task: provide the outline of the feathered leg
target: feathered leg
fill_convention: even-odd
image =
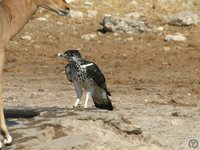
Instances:
[[[74,86],[76,91],[77,96],[75,104],[72,106],[76,108],[77,106],[78,108],[78,104],[82,96],[82,92],[83,94],[82,89],[76,82],[74,82]]]
[[[88,101],[90,94],[90,92],[86,92],[86,97],[85,101],[84,108],[87,108]]]

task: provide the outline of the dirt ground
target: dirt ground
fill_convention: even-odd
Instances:
[[[48,141],[48,134],[41,133],[40,136],[26,136],[25,129],[29,132],[34,128],[34,124],[32,119],[24,120],[22,124],[29,123],[30,129],[11,125],[10,129],[14,139],[14,144],[6,149],[50,149],[44,147],[36,148],[35,145],[43,145],[46,141],[46,146],[60,138],[67,145],[66,141],[70,141],[70,135],[78,135],[91,127],[91,132],[95,132],[95,126],[106,130],[104,135],[98,135],[97,139],[105,137],[105,141],[100,142],[87,140],[91,138],[80,136],[90,142],[83,144],[77,143],[72,146],[61,147],[57,149],[137,149],[138,144],[136,139],[143,139],[143,144],[147,144],[146,149],[191,149],[188,145],[189,140],[196,139],[200,142],[200,64],[200,26],[179,27],[166,24],[163,18],[168,15],[180,11],[185,10],[185,7],[180,7],[180,0],[175,4],[162,5],[153,1],[135,1],[138,5],[130,5],[131,0],[122,0],[116,1],[108,0],[100,3],[98,0],[92,0],[94,6],[85,6],[82,1],[78,0],[71,4],[71,9],[80,11],[85,14],[89,10],[97,10],[97,17],[91,18],[85,16],[81,19],[79,18],[61,17],[52,12],[42,10],[38,10],[21,32],[11,40],[6,52],[6,62],[4,72],[4,98],[5,106],[48,107],[59,106],[57,107],[66,108],[66,113],[72,112],[76,113],[76,117],[66,115],[64,118],[77,127],[68,127],[62,136],[50,137]],[[59,58],[55,55],[59,52],[63,52],[69,49],[80,49],[84,58],[94,62],[99,65],[106,78],[107,85],[112,95],[112,102],[115,107],[113,112],[90,111],[90,109],[83,111],[79,111],[71,109],[75,101],[75,93],[72,85],[67,79],[64,72],[64,68],[68,61]],[[100,22],[106,14],[116,14],[123,15],[131,12],[142,12],[147,21],[155,25],[164,27],[163,32],[153,33],[145,33],[133,35],[125,34],[121,33],[116,35],[112,33],[101,34],[96,30],[101,29]],[[142,131],[142,135],[127,135],[114,130],[112,126],[107,126],[95,119],[87,116],[92,114],[97,115],[122,116],[127,119],[133,124],[141,127]],[[173,34],[178,32],[183,33],[188,39],[183,42],[164,42],[164,37],[168,34]],[[83,40],[81,36],[89,33],[96,33],[97,37],[90,41]],[[195,11],[200,11],[200,2],[193,0],[194,7],[192,9]],[[31,41],[20,39],[26,35],[33,37]],[[27,140],[20,140],[16,130],[21,131],[21,139],[24,135]],[[47,21],[41,21],[37,19],[40,17],[47,18]],[[94,107],[92,100],[90,100],[89,107]],[[42,117],[38,117],[38,122],[42,122]],[[59,129],[53,132],[60,133]],[[84,113],[88,118],[84,119]],[[112,129],[113,134],[109,133]]]

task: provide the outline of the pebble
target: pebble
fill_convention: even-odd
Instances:
[[[89,1],[85,1],[84,4],[86,6],[93,6],[93,3]]]
[[[158,27],[157,28],[158,31],[163,31],[164,29],[164,27],[160,26]]]
[[[166,53],[167,52],[171,50],[170,47],[163,47],[163,49]]]
[[[63,25],[63,22],[57,21],[56,24],[59,25]]]
[[[97,36],[96,34],[92,33],[90,34],[86,34],[81,36],[82,39],[86,41],[90,41],[95,39]]]
[[[70,3],[75,2],[75,0],[65,0],[65,2]]]
[[[33,40],[32,39],[32,37],[28,35],[24,36],[22,36],[21,39],[29,41]]]
[[[135,1],[131,1],[130,4],[131,5],[137,6],[139,4]]]
[[[133,41],[135,39],[132,37],[130,37],[125,40],[129,41]]]
[[[90,18],[98,16],[97,15],[97,11],[95,10],[88,10],[87,15],[87,17],[91,17]]]
[[[143,16],[145,16],[141,13],[137,12],[133,12],[128,14],[127,15],[126,13],[125,18],[130,19],[138,19],[142,17]]]
[[[174,41],[185,41],[186,39],[186,38],[183,34],[179,33],[174,34],[176,35],[167,35],[164,40],[168,42],[173,40]]]
[[[70,11],[69,16],[72,18],[83,18],[83,13],[79,11],[71,10]]]
[[[48,21],[48,19],[43,17],[39,17],[35,20],[42,21]]]

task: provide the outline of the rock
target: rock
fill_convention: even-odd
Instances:
[[[135,1],[131,1],[130,4],[130,5],[137,6],[139,4]]]
[[[29,41],[33,40],[32,39],[32,37],[28,35],[24,35],[26,36],[22,36],[21,39]]]
[[[112,4],[107,2],[103,2],[103,3],[105,6],[109,6],[109,7],[113,8]]]
[[[95,17],[97,16],[97,11],[95,10],[88,10],[87,15],[87,17],[92,17],[90,18]]]
[[[89,1],[85,1],[84,4],[86,6],[93,6],[93,3]]]
[[[83,18],[83,13],[79,11],[71,10],[70,11],[69,16],[72,18]]]
[[[63,25],[63,22],[57,21],[56,24],[59,25]]]
[[[126,13],[125,18],[130,19],[139,19],[143,16],[144,16],[142,13],[134,12],[128,14],[127,15]]]
[[[172,116],[179,117],[180,116],[180,112],[175,112],[171,113]]]
[[[102,21],[101,24],[103,27],[102,31],[109,32],[123,32],[129,34],[139,33],[148,32],[156,32],[157,30],[157,28],[155,26],[145,22],[141,20],[141,14],[139,13],[131,13],[124,16],[125,17],[111,16],[105,16]]]
[[[176,2],[176,0],[157,0],[157,3],[165,5],[163,4],[172,4]]]
[[[163,47],[163,50],[166,52],[170,51],[172,49],[169,47]]]
[[[168,35],[165,37],[165,41],[169,42],[169,41],[173,40],[174,41],[185,41],[186,39],[186,38],[183,34],[179,33],[174,34],[176,35]]]
[[[199,15],[192,12],[179,12],[181,13],[177,13],[167,17],[166,20],[168,24],[173,25],[183,26],[198,25],[196,24],[200,23],[200,20]]]
[[[97,35],[92,33],[93,34],[86,34],[81,36],[81,38],[85,40],[86,41],[90,41],[95,39]]]
[[[122,57],[126,59],[128,56],[127,54],[122,54]]]
[[[138,135],[142,133],[141,127],[139,126],[134,125],[129,123],[121,122],[123,121],[113,120],[115,121],[111,121],[111,125],[117,129],[128,134],[134,134]]]
[[[75,1],[75,0],[64,0],[68,3],[76,2]]]
[[[42,21],[47,21],[47,18],[41,17],[39,17],[35,20]]]
[[[130,37],[125,40],[127,41],[133,41],[135,39],[132,37]]]
[[[160,26],[156,29],[159,31],[163,31],[164,29],[164,27]]]

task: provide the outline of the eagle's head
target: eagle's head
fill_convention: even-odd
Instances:
[[[69,62],[70,61],[77,61],[82,59],[82,57],[79,51],[77,50],[68,50],[63,53],[58,53],[59,58],[60,57],[67,58]]]

